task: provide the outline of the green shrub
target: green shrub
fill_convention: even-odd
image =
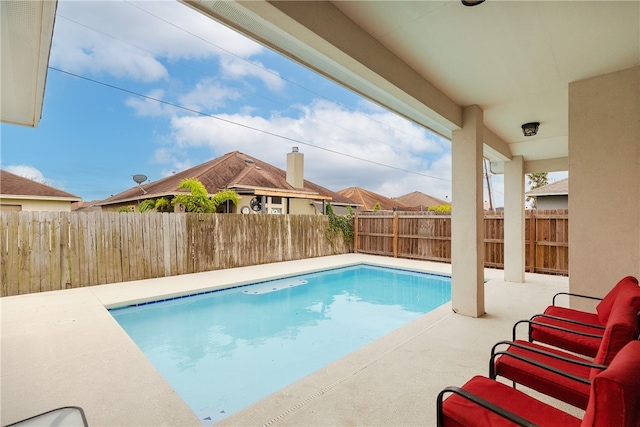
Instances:
[[[331,242],[340,233],[343,237],[345,242],[348,243],[352,242],[354,237],[353,224],[353,210],[351,207],[347,207],[349,214],[345,215],[338,215],[334,213],[332,205],[329,202],[326,207],[326,213],[329,219],[329,227],[327,231],[327,237]]]

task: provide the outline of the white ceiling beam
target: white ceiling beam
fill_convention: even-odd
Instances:
[[[536,173],[553,172],[568,171],[568,157],[561,157],[559,158],[555,158],[539,160],[527,161],[524,162],[524,174]],[[493,174],[504,174],[504,161],[492,161],[490,165],[490,169]]]
[[[505,142],[489,129],[485,127],[483,131],[484,142],[483,149],[483,157],[488,159],[492,162],[499,162],[510,161],[512,157],[509,147]]]

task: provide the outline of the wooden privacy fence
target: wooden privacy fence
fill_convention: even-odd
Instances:
[[[64,212],[0,212],[0,275],[2,296],[14,295],[184,274],[236,267],[346,253],[352,248],[340,238],[327,239],[328,217],[317,215],[253,215],[95,212],[86,213]]]
[[[356,214],[354,225],[354,252],[444,262],[451,262],[451,216],[432,213],[398,212]],[[568,210],[539,210],[525,212],[525,262],[527,271],[568,275]],[[487,212],[484,217],[484,247],[485,267],[504,268],[504,218],[502,212]]]

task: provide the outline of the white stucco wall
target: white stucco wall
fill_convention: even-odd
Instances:
[[[307,199],[289,199],[289,214],[307,214],[312,215],[316,213],[315,208],[311,203],[311,200]]]
[[[6,198],[2,197],[0,200],[0,204],[5,205],[21,205],[21,211],[60,211],[71,212],[71,201],[49,200],[18,199],[16,198]]]
[[[570,223],[569,227],[570,288],[571,292],[602,296],[622,277],[628,275],[640,276],[640,66],[576,82],[569,84],[569,201]],[[576,300],[572,304],[580,309],[581,304]]]

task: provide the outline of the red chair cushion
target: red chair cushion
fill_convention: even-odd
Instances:
[[[627,286],[619,290],[618,295],[614,304],[614,308],[620,305],[629,306],[633,308],[636,312],[636,313],[640,312],[640,286]]]
[[[535,317],[533,320],[540,323],[557,326],[568,329],[572,331],[576,331],[599,335],[598,338],[583,336],[568,332],[553,329],[538,325],[532,325],[530,336],[532,340],[544,343],[583,355],[594,357],[597,353],[601,341],[601,337],[605,332],[601,329],[580,325],[570,324],[561,320],[539,317]]]
[[[599,318],[597,314],[559,306],[550,306],[545,309],[544,314],[552,316],[559,317],[588,324],[605,326],[601,324]],[[567,327],[571,327],[568,324]]]
[[[589,402],[581,427],[613,426],[624,427],[640,427],[640,341],[634,340],[627,344],[617,355],[607,369],[596,376],[592,381],[591,390],[592,397]]]
[[[608,323],[597,354],[594,359],[595,364],[610,365],[615,357],[627,343],[633,340],[638,340],[639,328],[637,315],[638,311],[634,308],[628,305],[616,305],[609,317]],[[600,372],[599,370],[592,370],[590,378],[592,378]]]
[[[580,420],[573,416],[537,400],[528,395],[499,382],[480,376],[475,376],[464,385],[463,389],[541,426],[556,426],[575,427],[580,426]],[[514,424],[495,414],[456,394],[452,394],[443,402],[444,426],[469,426],[478,427],[501,426],[513,426]]]
[[[601,343],[598,353],[594,358],[594,362],[600,364],[609,365],[620,350],[630,341],[638,339],[639,331],[638,316],[638,310],[628,305],[621,305],[614,308],[609,318]]]
[[[606,324],[620,289],[627,287],[633,286],[638,287],[638,281],[635,277],[631,276],[626,276],[619,281],[612,289],[601,301],[596,307],[596,310],[601,324]]]
[[[496,374],[503,377],[578,407],[585,410],[589,399],[590,385],[579,382],[526,362],[507,355],[500,355],[495,362],[495,370]],[[573,364],[535,353],[532,351],[515,346],[509,346],[506,351],[520,355],[585,379],[589,378],[591,368]],[[589,359],[581,358],[566,352],[536,344],[518,340],[514,342],[529,348],[542,350],[568,358],[572,360],[591,363]]]

